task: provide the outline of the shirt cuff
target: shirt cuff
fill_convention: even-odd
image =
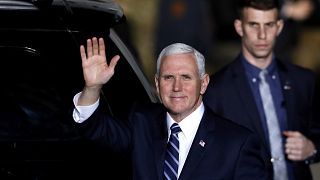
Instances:
[[[88,119],[93,113],[97,108],[99,105],[99,99],[93,104],[92,105],[84,106],[78,106],[76,105],[78,101],[80,94],[81,96],[81,91],[74,96],[73,101],[75,107],[73,111],[73,118],[75,122],[80,123],[81,123]]]
[[[313,154],[305,160],[305,164],[310,164],[314,163],[315,158],[317,154],[317,150],[315,148],[313,151]]]

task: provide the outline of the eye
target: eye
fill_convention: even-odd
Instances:
[[[248,23],[249,27],[256,28],[260,27],[259,26],[257,23],[253,22],[250,22]]]
[[[185,80],[191,80],[193,78],[189,75],[182,75],[182,79]]]
[[[268,23],[265,25],[269,28],[275,27],[276,25],[276,23],[274,22],[269,22],[271,23]]]
[[[166,80],[170,80],[174,78],[172,75],[164,75],[163,74],[162,79]]]

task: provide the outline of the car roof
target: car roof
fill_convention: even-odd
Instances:
[[[9,10],[22,11],[40,11],[59,12],[59,14],[63,20],[68,21],[68,24],[81,24],[80,21],[84,22],[88,20],[93,21],[99,17],[99,21],[103,20],[103,25],[106,26],[107,21],[108,28],[112,27],[117,24],[123,23],[126,19],[123,10],[119,4],[112,0],[0,0],[0,10],[11,11]],[[83,26],[71,26],[71,28],[76,29],[84,27],[88,25],[82,22]],[[100,25],[95,22],[96,26]],[[91,17],[94,16],[95,18]]]
[[[10,8],[15,9],[34,9],[35,7],[56,6],[67,6],[72,9],[75,8],[90,9],[94,9],[95,11],[99,11],[117,15],[117,16],[121,17],[124,15],[123,10],[120,5],[113,0],[0,0],[0,8],[6,7],[4,8],[6,9]]]
[[[123,17],[124,15],[123,11],[120,5],[119,4],[112,0],[98,0],[100,1],[94,0],[89,1],[87,0],[64,0],[66,1],[60,0],[54,0],[52,4],[53,5],[67,5],[72,9],[78,8],[85,9],[92,9],[96,11],[99,11],[115,15],[116,17],[115,19]]]

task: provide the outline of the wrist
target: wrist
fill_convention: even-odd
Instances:
[[[314,148],[312,152],[311,153],[311,154],[305,161],[306,164],[310,164],[313,163],[317,154],[317,150]]]
[[[94,104],[99,98],[100,96],[100,92],[101,88],[84,87],[84,88],[80,95],[78,99],[77,105],[80,106],[86,106]]]

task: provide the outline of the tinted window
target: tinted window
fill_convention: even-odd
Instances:
[[[0,147],[2,154],[0,158],[0,179],[63,179],[67,177],[87,179],[95,179],[100,176],[107,176],[117,173],[118,169],[125,172],[121,174],[119,178],[128,176],[129,169],[128,157],[118,156],[104,148],[83,140],[72,124],[72,100],[74,95],[83,88],[83,80],[79,48],[80,44],[85,44],[87,38],[94,36],[104,37],[107,44],[108,59],[116,54],[121,54],[121,59],[116,68],[116,72],[110,83],[103,88],[103,96],[108,105],[107,111],[118,117],[122,117],[128,112],[131,105],[138,101],[149,102],[150,98],[135,72],[116,46],[109,37],[109,25],[92,30],[77,30],[75,25],[68,24],[73,18],[67,20],[62,17],[67,15],[60,7],[57,12],[52,9],[39,10],[35,8],[31,8],[25,11],[17,10],[4,11],[0,10],[0,52],[1,56],[0,75],[1,84],[0,95],[2,102],[0,106]],[[100,166],[97,161],[114,165],[111,167]],[[115,162],[120,158],[121,162]]]

